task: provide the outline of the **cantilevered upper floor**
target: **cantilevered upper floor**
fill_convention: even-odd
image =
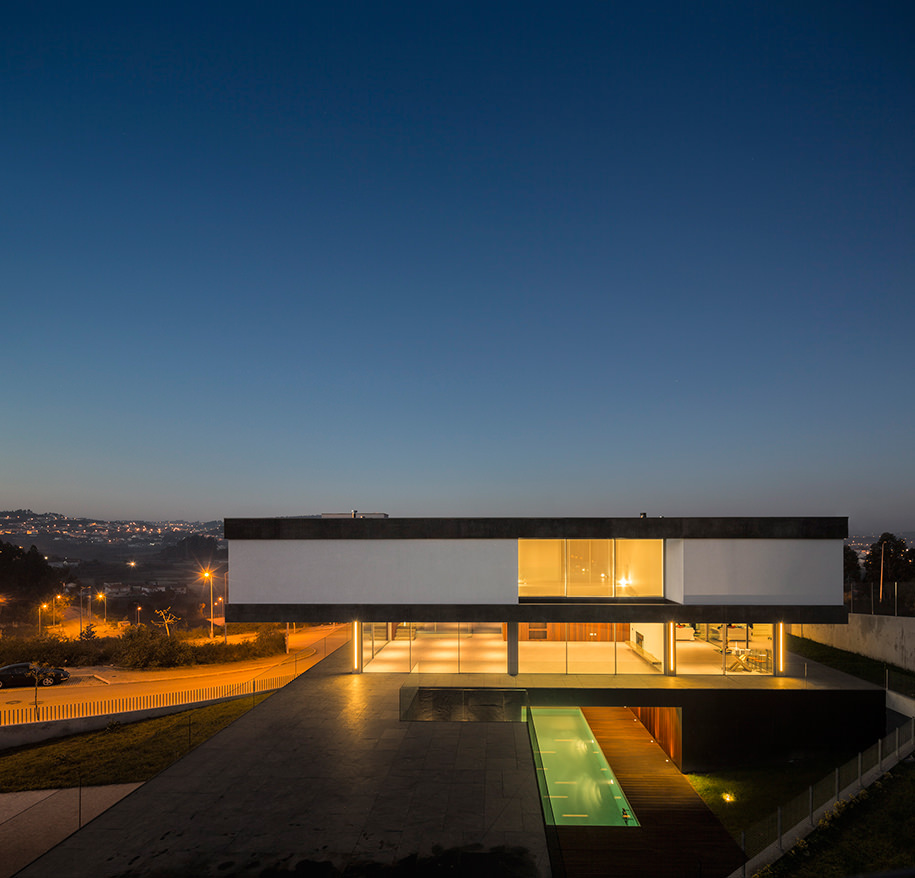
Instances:
[[[226,519],[231,578],[227,616],[232,621],[422,620],[429,621],[629,621],[706,622],[735,619],[747,622],[843,621],[842,567],[847,518],[825,517],[713,518],[260,518]]]

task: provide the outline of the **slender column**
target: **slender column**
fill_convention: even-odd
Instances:
[[[353,663],[353,673],[363,673],[363,648],[362,623],[356,619],[352,624],[352,630],[351,643],[353,651],[352,655]]]
[[[512,676],[517,676],[519,671],[519,623],[515,621],[506,622],[507,626],[507,673]]]
[[[676,643],[675,622],[669,622],[664,624],[663,649],[663,671],[665,675],[675,676],[677,672],[676,669]]]
[[[774,660],[773,667],[773,672],[774,676],[782,676],[785,672],[785,666],[786,660],[785,656],[784,631],[784,625],[780,622],[773,623],[773,656]]]

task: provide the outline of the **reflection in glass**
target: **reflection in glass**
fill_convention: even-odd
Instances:
[[[586,623],[536,622],[518,624],[519,632],[519,673],[550,674],[655,674],[661,671],[660,661],[656,660],[647,647],[636,648],[635,637],[642,641],[648,636],[648,647],[652,647],[658,630],[664,627],[659,623],[638,624],[598,622]]]
[[[721,623],[698,623],[694,625],[676,625],[675,630],[675,640],[677,671],[679,675],[691,674],[768,675],[773,674],[773,626],[769,624]]]
[[[632,598],[663,597],[663,540],[619,540],[605,539],[583,540],[526,540],[518,540],[518,587],[520,597],[577,597]]]

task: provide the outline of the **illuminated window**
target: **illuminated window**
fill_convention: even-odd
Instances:
[[[518,540],[518,584],[520,597],[573,597],[638,598],[663,596],[663,540],[569,540],[552,539],[548,540]]]

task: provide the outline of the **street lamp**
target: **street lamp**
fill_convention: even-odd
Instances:
[[[41,604],[38,608],[38,632],[39,638],[41,635],[41,613],[42,609],[47,610],[49,605],[45,604]]]
[[[139,619],[141,607],[139,604],[136,609],[136,623],[138,627],[139,623]]]
[[[56,613],[56,604],[58,600],[62,597],[60,594],[56,594],[53,599],[52,606],[52,622],[55,626],[57,624]]]
[[[104,602],[104,622],[107,626],[107,596],[104,592],[99,592],[96,597]]]
[[[208,568],[202,571],[202,577],[208,582],[210,591],[210,627],[209,638],[213,640],[214,634],[213,611],[213,573]]]

